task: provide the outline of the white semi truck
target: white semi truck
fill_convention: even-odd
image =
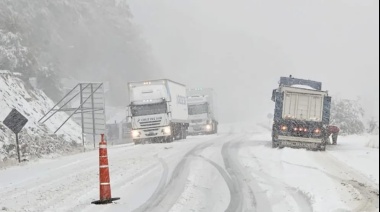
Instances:
[[[187,93],[188,97],[189,116],[190,124],[188,131],[189,135],[208,134],[213,134],[217,133],[218,129],[218,123],[216,107],[215,103],[216,95],[213,89],[209,88],[199,88],[195,89],[188,89]]]
[[[186,86],[166,79],[161,80],[155,80],[143,82],[132,82],[128,84],[130,103],[128,108],[129,118],[132,128],[131,134],[135,144],[150,142],[171,142],[174,140],[186,139],[189,124],[188,117],[188,108],[186,94]]]

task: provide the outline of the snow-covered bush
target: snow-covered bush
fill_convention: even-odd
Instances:
[[[374,118],[372,116],[371,120],[368,121],[368,125],[367,132],[371,134],[378,135],[379,135],[379,121],[378,121]]]
[[[370,137],[368,142],[367,142],[366,146],[372,148],[377,148],[378,150],[379,146],[379,135],[374,135]]]
[[[363,120],[364,110],[360,104],[360,100],[336,99],[332,100],[331,115],[331,124],[339,126],[342,134],[361,134],[365,132],[365,126]]]

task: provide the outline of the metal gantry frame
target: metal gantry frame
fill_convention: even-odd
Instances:
[[[72,89],[57,103],[37,122],[44,123],[52,117],[58,112],[69,112],[73,111],[69,116],[59,127],[54,133],[56,133],[76,114],[81,114],[82,141],[84,146],[84,139],[85,133],[93,134],[94,148],[96,147],[96,135],[100,134],[105,132],[105,111],[104,92],[103,83],[79,83]],[[78,107],[70,108],[65,108],[68,104],[73,102],[78,95],[80,99],[80,104]],[[91,118],[92,123],[86,123],[85,120],[86,119],[85,115],[91,112]],[[69,99],[68,97],[75,92],[79,87],[79,91]],[[100,98],[95,98],[95,94],[101,95]],[[97,120],[101,120],[101,124],[97,123]],[[90,124],[90,126],[86,128],[86,124]],[[89,90],[89,92],[85,93],[86,90]],[[58,106],[63,103],[61,107]],[[95,117],[98,115],[100,118]],[[88,96],[84,95],[88,94]],[[100,103],[98,100],[100,99]]]

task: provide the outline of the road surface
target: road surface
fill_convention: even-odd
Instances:
[[[91,202],[99,198],[98,163],[98,151],[93,151],[51,159],[44,159],[14,167],[0,169],[0,211],[115,211],[184,212],[188,211],[219,212],[223,211],[236,212],[257,211],[261,212],[292,211],[306,212],[317,211],[379,211],[379,190],[378,177],[370,174],[378,173],[379,159],[378,149],[364,148],[358,153],[348,145],[329,146],[326,152],[316,152],[299,149],[271,149],[270,132],[240,132],[229,131],[218,135],[191,137],[187,140],[166,144],[133,145],[129,144],[110,146],[108,150],[111,178],[112,196],[122,198],[110,205],[92,205]],[[371,168],[360,169],[347,162],[343,156],[354,154]]]

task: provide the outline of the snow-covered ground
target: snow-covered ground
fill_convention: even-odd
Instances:
[[[313,211],[317,212],[338,211],[379,211],[379,149],[367,147],[369,136],[360,136],[340,137],[338,146],[328,146],[327,152],[317,152],[300,149],[271,149],[270,134],[266,129],[253,125],[231,124],[220,127],[224,131],[218,135],[190,137],[186,140],[165,144],[132,145],[131,144],[108,146],[111,177],[112,196],[122,198],[112,204],[104,205],[92,205],[92,201],[99,199],[98,164],[98,151],[93,151],[62,157],[29,162],[21,165],[0,170],[0,210],[9,211],[158,211],[183,212],[192,211],[212,212],[227,211],[231,212],[248,211],[285,211],[304,212]]]
[[[40,118],[54,106],[53,101],[48,98],[42,91],[32,89],[17,76],[6,71],[1,71],[0,74],[0,168],[3,161],[12,158],[11,160],[17,157],[15,136],[2,122],[14,107],[28,119],[28,122],[20,134],[20,143],[22,155],[22,159],[29,159],[32,157],[39,157],[48,154],[62,152],[70,152],[75,144],[81,141],[81,129],[76,123],[70,120],[66,123],[56,135],[53,133],[69,116],[64,113],[58,113],[49,120],[43,124],[38,122]]]

